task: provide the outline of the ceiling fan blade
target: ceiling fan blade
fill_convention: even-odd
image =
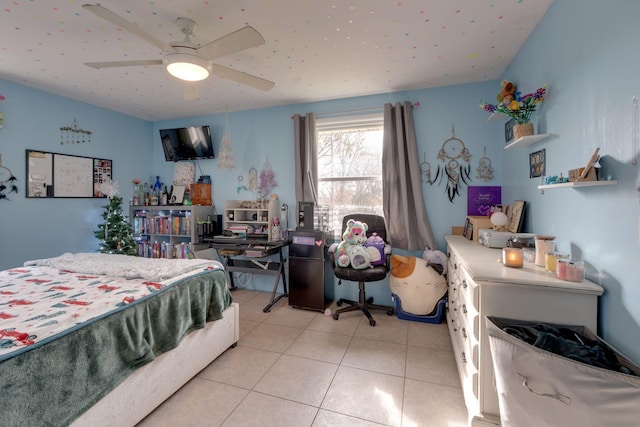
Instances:
[[[160,49],[166,51],[171,49],[171,47],[140,28],[136,25],[99,4],[85,4],[81,6],[87,10],[119,27],[120,27],[156,46]]]
[[[243,84],[265,91],[268,91],[274,87],[275,83],[249,74],[226,67],[215,64],[212,64],[212,74]]]
[[[87,66],[98,69],[105,68],[135,66],[158,65],[162,65],[162,60],[133,60],[129,61],[122,61],[100,62],[93,62],[85,63]]]
[[[265,40],[256,29],[250,26],[245,27],[204,45],[196,50],[202,56],[210,60],[264,44]]]
[[[199,82],[183,81],[183,88],[184,100],[195,100],[200,98]]]

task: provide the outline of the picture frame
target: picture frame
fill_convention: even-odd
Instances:
[[[514,137],[513,129],[515,125],[515,119],[512,118],[506,122],[505,125],[505,142],[508,143],[513,141]]]
[[[513,233],[517,233],[521,231],[523,223],[524,215],[524,210],[526,202],[521,200],[516,200],[511,207],[510,211],[509,220],[507,227],[507,231]]]
[[[173,187],[173,191],[170,196],[169,204],[174,205],[180,205],[183,203],[184,199],[184,195],[186,190],[186,186],[182,185],[174,185]]]
[[[464,237],[468,240],[472,240],[473,236],[473,225],[469,217],[467,217],[465,222],[464,231]]]
[[[599,148],[600,147],[596,148],[580,175],[579,179],[585,179],[588,175],[590,171],[595,165],[597,162],[599,158]]]
[[[546,149],[542,149],[540,150],[529,154],[530,178],[540,177],[546,175]]]

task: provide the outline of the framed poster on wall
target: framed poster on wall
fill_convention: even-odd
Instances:
[[[107,179],[112,179],[112,160],[87,157],[32,150],[26,150],[26,167],[27,179],[26,198],[102,198],[107,197],[99,191],[101,184]]]

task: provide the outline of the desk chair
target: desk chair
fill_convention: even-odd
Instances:
[[[351,311],[360,310],[368,317],[371,326],[375,326],[376,323],[369,310],[374,309],[386,310],[389,316],[394,315],[394,308],[380,305],[373,304],[373,298],[367,298],[365,291],[365,283],[370,282],[379,281],[385,279],[390,269],[390,247],[388,247],[385,264],[364,269],[354,269],[350,267],[340,267],[336,264],[333,251],[329,253],[331,265],[334,271],[335,276],[339,278],[339,285],[341,285],[343,279],[359,283],[359,300],[355,301],[344,299],[339,299],[336,306],[341,306],[346,302],[349,306],[335,311],[332,316],[334,320],[338,320],[340,314]],[[367,237],[375,233],[386,242],[386,228],[383,216],[368,214],[355,214],[348,215],[343,218],[342,230],[344,231],[348,220],[353,219],[368,224]]]

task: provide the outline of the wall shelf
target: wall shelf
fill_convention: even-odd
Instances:
[[[591,181],[573,182],[569,182],[557,184],[553,184],[539,185],[537,188],[540,190],[559,188],[578,188],[598,186],[615,185],[619,181],[615,180],[602,180],[600,181]]]
[[[503,149],[508,149],[517,147],[521,147],[530,145],[547,138],[553,134],[544,133],[546,134],[539,134],[527,136],[522,137],[506,145]]]

